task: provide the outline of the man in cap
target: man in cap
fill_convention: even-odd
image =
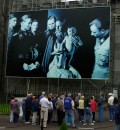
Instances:
[[[115,116],[114,104],[113,101],[114,103],[114,98],[112,93],[109,93],[108,96],[109,96],[108,100],[109,108],[109,112],[110,120],[108,121],[113,121]]]

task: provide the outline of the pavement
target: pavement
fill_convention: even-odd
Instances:
[[[79,123],[77,118],[75,119],[75,123],[77,127],[78,128],[73,128],[70,126],[68,126],[68,130],[74,130],[72,129],[77,130],[114,130],[115,123],[114,121],[112,122],[109,121],[109,113],[107,109],[105,112],[104,110],[104,121],[102,122],[98,122],[98,112],[96,112],[96,121],[94,125],[92,126],[88,126],[90,125],[83,126],[80,122]],[[39,123],[36,125],[26,124],[20,120],[19,119],[19,123],[18,124],[10,123],[9,120],[9,115],[4,115],[0,114],[0,130],[2,129],[11,130],[41,130],[41,128],[39,124]],[[43,129],[44,130],[59,130],[59,125],[58,127],[57,122],[52,122],[46,126],[48,127]]]

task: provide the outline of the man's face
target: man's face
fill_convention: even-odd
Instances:
[[[17,18],[15,16],[13,19],[12,17],[9,21],[9,27],[15,27],[17,23]]]
[[[54,19],[49,19],[48,22],[48,28],[51,30],[55,29],[56,27],[55,19],[53,18]]]
[[[23,25],[25,30],[30,30],[32,21],[31,18],[27,18],[27,19],[23,21]]]
[[[58,21],[56,21],[56,31],[62,31],[62,22]]]
[[[94,25],[96,24],[92,24],[90,27],[91,32],[91,36],[93,36],[97,38],[100,38],[102,35],[102,31],[98,28]]]
[[[31,30],[34,31],[36,31],[38,27],[38,22],[33,22],[31,26]]]

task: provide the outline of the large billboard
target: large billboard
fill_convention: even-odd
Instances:
[[[63,9],[56,9],[44,10],[32,12],[17,12],[9,14],[8,31],[8,40],[7,44],[8,48],[7,50],[6,71],[6,76],[13,77],[20,77],[53,78],[62,78],[79,79],[83,78],[98,79],[109,79],[109,75],[110,71],[109,66],[110,44],[110,7],[95,7],[91,8],[85,8]]]

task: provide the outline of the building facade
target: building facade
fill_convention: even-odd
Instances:
[[[53,92],[58,93],[70,92],[75,93],[80,92],[85,93],[85,92],[92,95],[99,95],[100,91],[104,91],[105,95],[108,93],[113,91],[113,88],[117,88],[119,96],[120,90],[119,88],[120,84],[120,50],[119,52],[120,46],[120,38],[119,34],[120,28],[120,2],[118,1],[112,3],[112,1],[100,0],[87,0],[70,2],[66,1],[63,2],[54,0],[4,0],[0,0],[0,7],[1,5],[0,12],[0,17],[3,19],[0,19],[0,29],[2,33],[0,35],[0,88],[1,94],[4,94],[8,96],[14,95],[21,96],[25,96],[28,92],[32,92],[36,94],[40,94],[41,91]],[[51,79],[39,78],[41,79],[33,78],[19,78],[5,77],[6,54],[7,48],[7,34],[8,20],[8,16],[9,12],[13,12],[32,11],[36,11],[48,9],[70,8],[74,8],[85,7],[85,8],[92,7],[96,7],[96,6],[100,7],[101,6],[111,6],[111,31],[110,36],[111,34],[110,65],[110,79],[108,80],[102,80],[82,79],[78,80],[74,79],[70,80],[71,79]]]

